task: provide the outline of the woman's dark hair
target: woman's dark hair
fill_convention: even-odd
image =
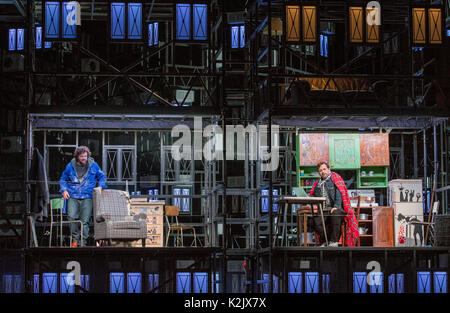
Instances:
[[[75,159],[79,160],[78,159],[78,156],[84,153],[88,153],[87,154],[88,159],[91,155],[90,149],[86,146],[80,146],[75,149],[74,154]]]
[[[317,169],[319,169],[322,165],[326,165],[328,169],[329,168],[330,168],[329,164],[327,162],[323,161],[321,163],[320,161],[317,165]]]

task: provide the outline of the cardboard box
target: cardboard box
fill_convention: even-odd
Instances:
[[[401,179],[389,181],[388,186],[388,200],[389,206],[394,206],[395,203],[418,203],[422,204],[423,202],[422,184],[422,180],[412,180]]]
[[[422,203],[394,203],[394,231],[395,247],[403,247],[424,246],[424,229],[423,225],[414,224],[411,222],[423,222],[423,208]]]

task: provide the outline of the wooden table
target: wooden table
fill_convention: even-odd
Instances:
[[[282,233],[281,246],[283,246],[284,238],[286,238],[287,243],[287,229],[286,225],[287,219],[287,214],[288,208],[290,204],[309,205],[313,208],[313,205],[317,205],[320,213],[323,226],[324,230],[326,244],[328,245],[328,242],[326,230],[323,213],[323,206],[326,200],[326,197],[304,197],[286,196],[275,202],[280,205],[278,212],[279,217],[283,213],[284,219],[284,224]],[[279,227],[279,218],[277,219],[274,243],[275,244]],[[314,217],[314,211],[312,208],[311,212]],[[285,210],[282,212],[280,211],[283,209]],[[304,231],[306,231],[306,227]]]

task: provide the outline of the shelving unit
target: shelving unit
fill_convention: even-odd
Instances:
[[[387,188],[388,182],[388,167],[382,166],[371,166],[367,167],[361,167],[361,169],[357,170],[357,188],[361,189]],[[373,170],[373,176],[368,174]],[[366,174],[364,177],[361,172],[365,172]]]
[[[299,169],[298,185],[302,187],[306,190],[307,190],[311,189],[314,181],[320,178],[316,166],[306,166],[302,167],[302,165]],[[300,174],[303,169],[304,175],[300,175]]]

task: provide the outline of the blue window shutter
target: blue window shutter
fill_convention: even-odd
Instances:
[[[159,24],[160,23],[157,22],[153,23],[153,29],[154,33],[153,38],[153,45],[158,45],[159,43]]]
[[[111,3],[111,39],[125,39],[125,3],[119,2],[115,2]]]
[[[176,292],[179,293],[190,293],[191,291],[191,273],[187,272],[180,272],[176,274],[177,278],[176,279]]]
[[[245,27],[246,26],[242,25],[239,27],[240,31],[240,41],[239,46],[240,48],[244,48],[245,46]]]
[[[17,28],[17,50],[24,50],[24,30],[23,28],[19,28],[18,30]]]
[[[194,4],[193,7],[193,39],[196,40],[207,40],[208,36],[207,35],[207,5],[205,4]]]
[[[44,48],[47,49],[48,49],[52,47],[52,42],[45,42],[44,44]]]
[[[90,276],[86,274],[80,276],[80,281],[81,287],[82,287],[87,291],[89,291],[90,281]],[[80,293],[84,293],[84,291],[80,290]]]
[[[288,275],[288,292],[291,293],[302,293],[302,272],[289,272]]]
[[[384,291],[384,287],[383,289],[384,282],[383,273],[381,272],[372,272],[370,273],[369,274],[369,279],[372,283],[370,286],[370,293],[383,293]]]
[[[110,273],[110,293],[124,293],[124,273],[122,272],[117,272],[113,273]]]
[[[55,1],[50,1],[52,2],[45,2],[45,37],[55,39],[59,38],[60,18],[60,3]]]
[[[128,6],[128,39],[142,39],[142,3],[129,3]]]
[[[176,39],[181,40],[187,40],[191,39],[191,4],[179,3],[177,4],[176,5]]]
[[[427,271],[423,272],[417,272],[417,293],[430,293],[431,291],[431,273]]]
[[[239,48],[239,26],[232,26],[231,29],[231,48]]]
[[[127,292],[130,293],[141,293],[142,291],[142,277],[141,273],[128,273],[127,276]]]
[[[261,191],[261,196],[265,196],[263,197],[261,197],[261,212],[263,213],[267,213],[268,211],[268,205],[269,199],[267,198],[269,197],[264,197],[270,195],[269,194],[269,190],[266,189],[262,190]],[[233,45],[233,40],[232,43],[232,48],[234,48]],[[233,30],[233,27],[237,27],[238,26],[233,26],[232,28]]]
[[[153,27],[153,23],[149,23],[148,26],[148,46],[152,46],[154,43],[153,37],[154,33]]]
[[[35,41],[36,45],[36,49],[41,49],[42,47],[42,28],[41,26],[37,26],[35,30],[36,34],[36,38]]]
[[[442,272],[434,272],[434,293],[447,293],[447,272]]]
[[[9,51],[12,51],[16,50],[16,41],[17,37],[16,32],[17,32],[16,29],[9,29],[8,48]]]
[[[308,293],[319,293],[319,273],[317,272],[306,272],[305,275],[305,292]]]
[[[322,277],[322,292],[325,293],[330,293],[330,274],[323,274]]]
[[[177,197],[174,197],[173,200],[173,204],[174,206],[178,206],[180,209],[181,205],[181,198]],[[174,188],[173,191],[173,195],[181,195],[181,189],[177,188]]]
[[[367,273],[365,272],[354,272],[353,275],[353,292],[356,293],[367,293]]]
[[[152,290],[159,285],[159,274],[155,273],[153,274],[149,274],[148,277],[148,291],[150,291]],[[159,291],[160,290],[155,290],[154,293],[158,293]]]
[[[190,198],[182,198],[182,211],[188,213],[191,211],[190,208]],[[183,195],[186,196],[190,195],[190,189],[183,189],[182,192]]]
[[[279,198],[275,196],[278,196],[278,190],[276,189],[274,189],[272,190],[273,194],[273,212],[278,212],[278,204],[275,203],[275,201]]]
[[[75,39],[77,36],[76,23],[75,25],[76,19],[76,15],[73,16],[75,16],[75,20],[73,20],[74,25],[69,25],[67,18],[70,13],[77,10],[76,6],[72,4],[69,2],[63,2],[62,27],[62,38],[71,39]]]
[[[208,291],[208,273],[202,272],[196,272],[198,273],[194,273],[193,278],[194,288],[193,292],[196,293],[207,293]]]
[[[60,276],[60,292],[63,293],[74,293],[75,291],[75,281],[73,284],[69,284],[68,280],[76,281],[73,273],[61,273]]]
[[[43,273],[42,278],[43,285],[42,288],[43,293],[57,293],[57,273]]]

